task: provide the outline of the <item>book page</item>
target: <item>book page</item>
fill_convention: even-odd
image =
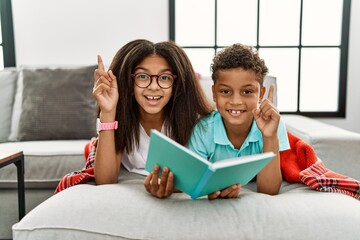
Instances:
[[[276,155],[272,152],[265,152],[267,153],[256,154],[245,156],[227,159],[217,161],[217,162],[214,163],[213,162],[211,167],[214,169],[224,168],[225,167],[242,164],[246,163],[260,160],[266,158],[273,157]]]
[[[271,152],[270,153],[251,155],[234,159],[230,159],[217,162],[213,165],[217,166],[214,172],[208,179],[201,191],[199,191],[198,195],[193,197],[195,198],[199,196],[206,195],[218,190],[222,190],[232,185],[237,184],[245,185],[252,179],[272,160],[275,154]]]

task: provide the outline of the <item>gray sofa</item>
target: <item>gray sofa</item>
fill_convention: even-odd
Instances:
[[[96,105],[92,95],[94,66],[22,66],[18,68],[7,68],[0,72],[0,107],[1,111],[0,118],[2,125],[0,129],[0,152],[15,151],[23,151],[25,156],[25,188],[26,212],[28,212],[46,199],[53,195],[56,186],[62,176],[71,171],[82,168],[84,164],[84,147],[91,137],[96,135],[95,128],[96,117],[95,112]],[[11,226],[18,221],[17,179],[16,168],[13,164],[0,169],[0,239],[8,239],[12,238]]]
[[[360,201],[344,194],[318,192],[301,183],[290,184],[284,181],[279,195],[273,196],[257,193],[253,182],[244,186],[239,199],[209,201],[205,198],[193,200],[183,193],[173,194],[170,198],[160,200],[148,195],[143,187],[143,177],[123,170],[118,184],[96,186],[92,183],[74,186],[53,196],[56,184],[65,173],[82,168],[84,163],[83,150],[89,138],[80,139],[9,141],[0,144],[0,149],[20,149],[25,153],[26,204],[27,214],[19,223],[17,219],[17,207],[16,174],[15,167],[0,169],[0,238],[27,239],[302,239],[306,238],[311,239],[358,239],[356,228],[360,223],[360,216],[355,212],[360,212]],[[283,118],[289,131],[303,139],[313,146],[318,156],[329,169],[360,180],[360,135],[305,117],[294,115],[285,115]],[[211,79],[200,79],[201,83],[209,97],[211,97]],[[268,77],[267,82],[275,79]],[[92,75],[88,80],[92,83]],[[12,132],[10,128],[8,135]]]

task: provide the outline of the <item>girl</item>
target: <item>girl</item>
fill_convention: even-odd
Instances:
[[[121,164],[130,171],[146,175],[148,173],[144,169],[148,150],[150,129],[156,129],[164,133],[184,146],[188,141],[193,127],[200,117],[209,114],[212,109],[211,104],[208,103],[188,58],[183,50],[173,42],[165,42],[155,43],[145,40],[135,40],[122,47],[115,56],[110,66],[109,71],[105,71],[104,65],[100,56],[98,56],[98,68],[95,72],[93,94],[98,102],[100,125],[108,125],[107,130],[99,131],[94,167],[95,180],[97,184],[117,183]],[[157,197],[161,198],[170,196],[174,190],[173,185],[173,174],[165,167],[162,175],[158,182],[158,167],[155,167],[153,172],[146,177],[144,184],[147,191]]]

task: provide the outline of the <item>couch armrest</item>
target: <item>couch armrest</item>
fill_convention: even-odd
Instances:
[[[314,149],[317,155],[324,163],[327,168],[335,172],[360,180],[360,134],[339,128],[310,118],[298,115],[281,115],[286,125],[287,130],[310,144]]]

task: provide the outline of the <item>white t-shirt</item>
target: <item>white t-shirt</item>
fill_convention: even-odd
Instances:
[[[130,154],[123,153],[122,158],[122,165],[130,172],[137,173],[143,175],[147,175],[150,173],[145,170],[145,166],[150,142],[150,137],[149,137],[144,129],[140,123],[139,145],[137,149],[136,147]],[[163,124],[161,131],[163,133],[165,133],[164,125]]]

